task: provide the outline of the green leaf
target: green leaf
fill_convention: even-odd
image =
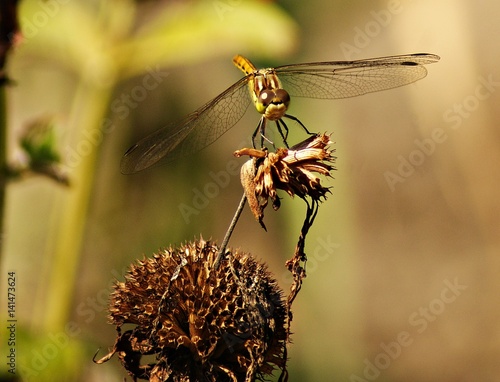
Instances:
[[[60,159],[60,156],[57,150],[56,145],[54,126],[53,122],[49,120],[37,120],[29,126],[26,132],[21,139],[21,146],[28,156],[31,164],[44,164],[59,163]]]
[[[124,76],[132,76],[144,72],[147,67],[184,65],[203,61],[209,57],[224,56],[231,58],[238,53],[249,53],[255,56],[276,58],[289,53],[295,48],[298,34],[296,25],[290,17],[276,5],[268,2],[232,1],[232,6],[226,1],[212,1],[210,2],[186,3],[172,4],[162,10],[155,19],[144,24],[131,39],[116,48],[116,58],[121,64]]]
[[[30,125],[25,133],[21,138],[20,144],[28,158],[28,168],[11,168],[11,173],[12,177],[26,173],[30,173],[42,175],[50,178],[61,184],[69,185],[69,179],[62,170],[60,161],[61,157],[57,148],[57,142],[54,125],[53,121],[45,118],[37,120]]]

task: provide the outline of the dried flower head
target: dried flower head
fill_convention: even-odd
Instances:
[[[110,353],[97,362],[101,363],[108,360],[116,353],[127,371],[135,379],[145,379],[151,381],[253,381],[271,374],[275,367],[280,367],[285,373],[287,332],[286,327],[286,312],[281,291],[265,266],[247,254],[230,250],[218,269],[214,269],[213,265],[218,249],[213,243],[201,239],[177,248],[170,248],[132,265],[126,277],[126,281],[117,283],[112,293],[109,311],[111,323],[117,326],[118,337]],[[151,363],[140,362],[144,355],[155,355],[155,361]],[[125,324],[135,324],[134,328],[122,333],[121,328]]]
[[[280,148],[274,153],[269,153],[264,150],[260,150],[244,148],[235,152],[235,156],[249,155],[253,158],[244,164],[241,171],[241,180],[251,209],[254,215],[263,227],[263,212],[270,198],[274,209],[279,209],[280,201],[276,190],[281,189],[285,191],[291,196],[297,195],[303,199],[308,195],[315,203],[325,197],[330,188],[321,186],[320,179],[316,174],[331,176],[330,172],[335,169],[333,165],[336,159],[332,154],[334,150],[329,148],[330,136],[326,134],[316,134],[289,149]]]

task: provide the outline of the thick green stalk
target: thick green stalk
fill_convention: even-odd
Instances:
[[[69,163],[65,163],[70,170],[69,176],[71,185],[66,193],[61,217],[56,234],[55,251],[52,257],[51,275],[48,284],[44,326],[48,330],[59,330],[63,329],[69,318],[82,252],[82,247],[86,224],[88,207],[91,195],[100,143],[104,137],[102,126],[107,110],[112,87],[99,87],[82,79],[75,97],[71,115],[72,120],[69,127],[77,137],[69,147],[74,154]]]
[[[6,150],[7,128],[7,118],[6,95],[6,90],[5,85],[0,85],[0,263],[1,263],[3,251],[4,241],[3,239],[5,234],[4,229],[5,200],[7,183],[7,154]]]

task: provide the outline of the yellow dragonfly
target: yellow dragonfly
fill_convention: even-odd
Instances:
[[[295,117],[286,113],[292,96],[322,99],[338,99],[352,97],[393,88],[412,83],[425,77],[427,73],[425,65],[437,62],[441,58],[433,54],[418,53],[350,61],[341,61],[306,63],[279,66],[274,68],[258,69],[247,59],[240,55],[234,56],[233,63],[244,72],[245,76],[222,93],[181,120],[152,133],[131,147],[124,155],[121,162],[121,171],[126,174],[138,172],[159,163],[167,163],[201,150],[219,138],[239,121],[252,101],[257,110],[262,116],[252,136],[254,144],[256,136],[260,133],[262,146],[265,139],[265,132],[267,121],[275,122],[285,144],[288,130],[284,117],[297,122],[308,132],[305,126]]]

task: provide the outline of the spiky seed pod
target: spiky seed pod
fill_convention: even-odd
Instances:
[[[111,323],[117,326],[118,337],[110,353],[97,362],[101,363],[110,359],[116,352],[131,377],[153,381],[257,381],[271,374],[276,367],[285,369],[285,349],[287,338],[285,308],[281,290],[264,265],[256,261],[251,255],[230,250],[216,271],[213,265],[218,249],[215,244],[201,239],[175,248],[170,248],[132,265],[126,276],[126,281],[117,283],[111,295],[109,314]],[[143,355],[155,355],[156,361],[148,364],[140,363]],[[125,324],[135,324],[134,328],[122,333],[121,328]]]

